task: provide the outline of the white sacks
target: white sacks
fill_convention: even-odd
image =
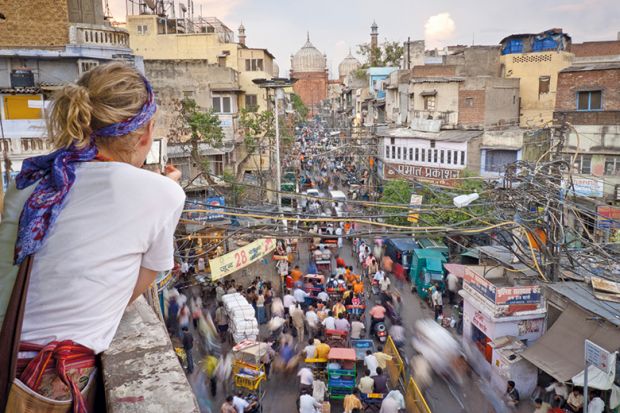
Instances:
[[[222,299],[224,306],[229,318],[229,329],[235,342],[238,343],[246,339],[256,341],[258,337],[259,331],[254,309],[241,294],[237,293],[223,295]]]

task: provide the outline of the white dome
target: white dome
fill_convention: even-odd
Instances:
[[[326,62],[326,57],[317,49],[311,43],[308,36],[307,42],[304,45],[291,59],[291,70],[294,72],[321,72],[325,71],[327,67]]]
[[[280,70],[280,69],[277,63],[274,61],[272,65],[272,76],[275,78],[279,78]]]
[[[339,77],[341,78],[345,77],[354,71],[361,67],[361,63],[352,55],[349,50],[349,53],[338,66]]]

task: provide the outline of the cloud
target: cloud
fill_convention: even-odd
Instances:
[[[455,33],[456,27],[454,20],[451,17],[449,13],[439,13],[428,18],[425,24],[425,37],[426,47],[430,49],[443,46],[444,42],[451,39]]]

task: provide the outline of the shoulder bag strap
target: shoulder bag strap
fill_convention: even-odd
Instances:
[[[32,256],[28,256],[21,264],[17,275],[10,299],[0,332],[0,411],[4,411],[11,387],[16,374],[17,358],[21,333],[26,300],[33,260]]]

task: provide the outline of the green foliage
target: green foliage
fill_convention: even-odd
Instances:
[[[411,183],[404,180],[390,180],[385,183],[382,196],[380,202],[391,204],[408,204],[412,193]],[[399,216],[395,217],[390,217],[386,218],[386,222],[390,224],[407,226],[410,225],[406,216]],[[397,211],[402,211],[391,208],[383,208],[384,213],[389,214],[393,214]]]
[[[193,99],[186,99],[175,102],[176,117],[170,130],[169,137],[172,141],[181,142],[187,141],[187,136],[192,144],[207,143],[213,147],[221,147],[224,135],[219,118],[212,110],[206,112],[200,108]]]
[[[292,93],[290,96],[293,108],[297,113],[302,120],[307,118],[309,111],[309,110],[304,104],[300,97],[296,94]]]
[[[234,173],[232,173],[229,171],[224,171],[222,178],[230,187],[230,193],[228,197],[229,203],[233,206],[238,206],[240,200],[242,199],[245,192],[245,187],[239,184]]]
[[[402,57],[404,53],[404,47],[399,42],[386,40],[383,44],[376,48],[371,47],[369,43],[365,43],[358,45],[358,54],[364,57],[365,63],[363,67],[377,66],[381,67],[390,66],[399,66]]]
[[[422,206],[426,209],[433,206],[446,206],[446,209],[439,208],[431,212],[426,212],[420,215],[420,225],[435,226],[452,225],[467,220],[471,220],[473,216],[483,216],[489,212],[489,207],[484,205],[472,206],[458,209],[453,206],[453,200],[455,193],[462,194],[467,194],[475,192],[480,193],[482,197],[474,204],[479,204],[483,202],[485,184],[483,180],[478,178],[473,178],[474,174],[466,170],[462,177],[470,179],[461,179],[455,190],[446,190],[439,188],[427,186],[415,192],[423,196],[423,201]],[[479,220],[472,220],[473,225],[480,224]]]

